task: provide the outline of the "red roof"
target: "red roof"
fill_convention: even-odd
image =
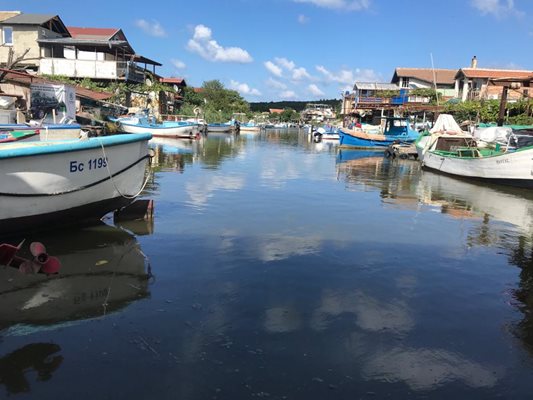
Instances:
[[[457,75],[463,74],[467,78],[487,78],[491,79],[506,78],[524,78],[525,80],[529,79],[533,73],[533,71],[525,70],[514,70],[492,69],[467,68],[463,68],[458,71]]]
[[[72,37],[79,39],[100,37],[103,38],[108,39],[115,35],[120,29],[116,28],[96,28],[74,27],[67,27],[68,30]]]
[[[182,84],[185,82],[184,78],[171,77],[167,78],[161,77],[160,80],[161,83],[165,83],[181,85]]]
[[[195,88],[197,87],[193,88],[193,91],[196,93],[203,93],[204,89],[202,88]]]
[[[273,114],[279,114],[283,113],[284,110],[282,109],[269,109],[269,112]]]

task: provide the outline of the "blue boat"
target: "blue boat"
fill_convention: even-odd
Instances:
[[[410,127],[409,119],[400,117],[387,117],[384,132],[378,134],[372,133],[368,133],[363,130],[352,130],[345,128],[339,129],[339,143],[341,146],[361,148],[385,148],[394,143],[413,143],[419,137],[419,133]]]
[[[0,124],[0,131],[26,131],[31,130],[40,132],[40,140],[44,141],[47,140],[55,140],[78,139],[81,133],[81,127],[78,123],[68,124],[49,124],[48,123],[35,125],[27,124]]]

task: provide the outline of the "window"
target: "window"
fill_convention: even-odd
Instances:
[[[3,27],[2,32],[3,30],[3,44],[5,45],[9,45],[9,46],[13,45],[13,28],[11,27]]]
[[[402,79],[402,87],[405,88],[409,88],[409,78],[405,77],[403,78]]]

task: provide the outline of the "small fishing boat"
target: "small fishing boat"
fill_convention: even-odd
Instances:
[[[232,124],[228,123],[211,123],[207,125],[207,128],[208,132],[219,132],[228,133],[232,131],[234,127]]]
[[[334,142],[338,141],[340,136],[339,133],[339,128],[327,125],[320,127],[312,132],[313,136],[313,141],[317,143],[323,141],[334,141]]]
[[[408,118],[388,117],[387,116],[383,133],[368,133],[361,129],[355,129],[339,128],[339,142],[341,146],[360,148],[385,148],[396,142],[401,143],[413,143],[419,136],[418,132],[411,128]]]
[[[261,128],[260,126],[253,121],[249,121],[249,122],[240,124],[240,131],[243,132],[260,132]]]
[[[199,127],[198,123],[187,121],[164,121],[161,123],[157,123],[154,117],[150,117],[145,115],[136,115],[136,116],[116,118],[111,120],[116,123],[120,132],[127,133],[144,133],[149,132],[155,137],[187,138],[188,139],[199,136]]]
[[[133,134],[99,137],[73,141],[22,141],[0,147],[0,227],[0,235],[46,228],[60,224],[98,219],[107,213],[127,205],[138,195],[146,183],[145,178],[145,170],[150,157],[148,143],[152,136],[148,134]]]
[[[31,138],[38,138],[40,131],[31,129],[33,130],[8,131],[0,131],[0,143],[10,143],[18,141],[27,140]]]
[[[68,124],[36,124],[30,123],[28,124],[0,124],[0,131],[6,132],[7,131],[23,131],[32,130],[40,132],[40,141],[57,140],[79,139],[82,132],[81,127],[78,123]]]
[[[520,187],[533,188],[533,135],[516,131],[511,135],[507,146],[501,146],[498,142],[493,146],[478,147],[476,142],[473,138],[461,137],[439,136],[423,156],[422,167],[463,178],[473,179]]]

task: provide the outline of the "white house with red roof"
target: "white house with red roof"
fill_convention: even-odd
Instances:
[[[18,12],[10,12],[0,11],[0,25],[2,44],[0,48],[0,60],[7,60],[7,54],[10,48],[14,50],[15,56],[22,54],[29,47],[28,57],[21,63],[27,70],[32,70],[42,75],[59,75],[71,78],[88,78],[98,81],[121,81],[137,83],[144,83],[146,71],[155,73],[155,68],[163,64],[136,53],[121,29],[117,28],[66,27],[58,15],[29,14]]]

